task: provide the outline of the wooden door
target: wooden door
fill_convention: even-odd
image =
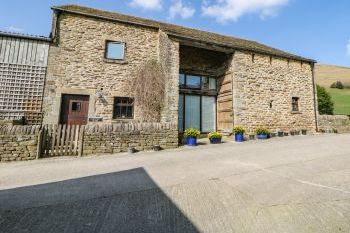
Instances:
[[[78,125],[83,125],[87,124],[88,118],[89,96],[85,95],[75,95],[63,94],[62,97],[61,111],[60,122],[61,124]]]
[[[218,131],[225,132],[230,132],[232,131],[233,123],[233,118],[232,87],[232,73],[230,72],[226,73],[223,77],[219,78],[218,83],[218,87],[217,108],[217,125]]]

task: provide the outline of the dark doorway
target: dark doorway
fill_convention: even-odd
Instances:
[[[63,94],[62,97],[61,111],[60,122],[62,124],[66,124],[83,125],[87,124],[88,117],[89,97],[88,95],[77,95]]]

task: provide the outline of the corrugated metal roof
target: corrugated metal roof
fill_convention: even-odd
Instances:
[[[13,32],[0,31],[0,36],[12,37],[28,39],[35,40],[45,41],[50,42],[51,40],[51,38],[42,36],[32,35],[25,34]]]

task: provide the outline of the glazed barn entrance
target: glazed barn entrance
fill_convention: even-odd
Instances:
[[[179,133],[189,128],[195,128],[199,130],[203,133],[207,133],[218,130],[225,131],[232,128],[233,121],[232,116],[232,103],[232,91],[229,80],[231,76],[227,71],[227,65],[232,55],[226,53],[182,45],[180,48],[180,64],[179,87],[179,98],[178,119]]]

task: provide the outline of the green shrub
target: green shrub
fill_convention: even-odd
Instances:
[[[221,139],[222,138],[222,134],[218,132],[212,132],[208,134],[208,138],[210,139],[217,138]]]
[[[184,135],[186,138],[189,137],[196,137],[196,138],[200,136],[200,131],[196,129],[192,128],[189,128],[185,130]]]
[[[337,81],[333,83],[332,83],[331,87],[330,85],[331,88],[344,89],[344,86],[342,82],[341,81]]]
[[[240,126],[237,126],[233,128],[232,133],[235,134],[241,133],[244,134],[245,133],[245,129],[244,128]]]
[[[318,108],[319,114],[324,115],[333,115],[334,109],[334,104],[330,95],[326,90],[325,88],[318,85],[317,86],[317,90]]]
[[[257,128],[256,130],[256,134],[259,135],[265,134],[268,135],[271,133],[265,128]]]

